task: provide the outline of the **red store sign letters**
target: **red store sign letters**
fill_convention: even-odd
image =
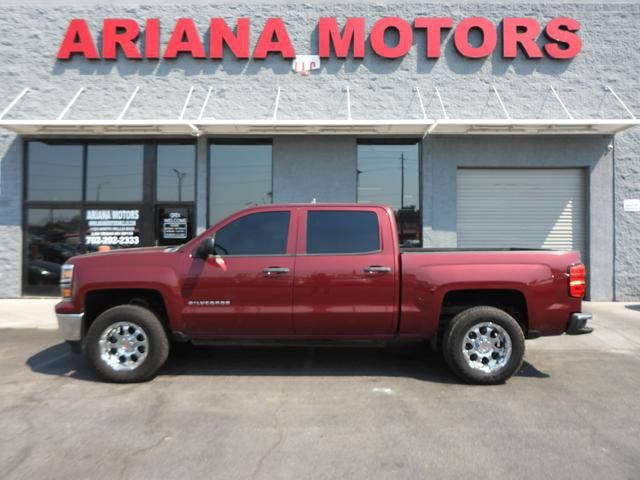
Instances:
[[[174,59],[181,55],[199,59],[223,59],[225,48],[237,59],[264,59],[270,54],[276,54],[286,59],[294,58],[296,54],[282,17],[267,19],[251,52],[250,42],[250,18],[238,18],[234,29],[222,18],[210,18],[209,44],[207,51],[193,20],[189,18],[178,19],[164,48],[160,43],[160,20],[154,18],[145,20],[143,32],[138,21],[122,18],[108,18],[103,21],[100,53],[85,19],[71,19],[57,55],[58,60],[67,60],[76,54],[88,59],[115,60],[119,51],[128,59]],[[554,17],[543,26],[534,18],[503,18],[501,30],[491,21],[482,17],[465,18],[454,24],[453,17],[416,17],[412,24],[398,17],[384,17],[371,26],[368,41],[373,52],[383,58],[394,59],[406,56],[415,38],[426,43],[426,59],[438,59],[442,53],[441,34],[453,29],[453,45],[461,56],[472,59],[484,58],[492,54],[501,42],[501,54],[503,58],[516,58],[520,50],[528,58],[572,59],[581,51],[582,43],[577,33],[581,25],[574,18]],[[320,57],[361,58],[365,57],[366,32],[365,19],[361,17],[348,18],[341,27],[335,17],[322,17],[318,23],[318,53]],[[396,40],[392,45],[384,41],[386,31],[394,31]],[[545,42],[541,47],[536,40],[543,31]],[[474,30],[479,33],[478,41],[472,41]],[[144,36],[144,50],[139,43],[140,36]]]

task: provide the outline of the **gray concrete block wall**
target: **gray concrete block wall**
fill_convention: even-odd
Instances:
[[[22,163],[22,141],[15,135],[0,131],[0,284],[0,297],[18,297],[21,293],[22,271]]]
[[[457,203],[457,169],[463,167],[496,167],[500,168],[547,167],[583,168],[588,179],[589,231],[588,251],[582,253],[590,267],[590,299],[595,300],[607,300],[613,298],[613,261],[614,225],[612,216],[613,178],[613,161],[612,136],[545,136],[543,140],[534,136],[470,136],[432,137],[425,139],[423,153],[423,205],[426,213],[423,226],[425,246],[442,247],[457,247],[456,213]]]
[[[575,118],[620,117],[627,115],[602,85],[610,84],[635,112],[640,114],[640,91],[637,80],[640,58],[636,40],[640,6],[636,1],[597,2],[589,0],[569,2],[503,0],[491,2],[403,2],[388,0],[373,3],[362,0],[329,2],[318,0],[295,2],[285,0],[232,2],[193,0],[178,5],[167,0],[139,3],[117,0],[105,6],[96,0],[75,3],[68,0],[6,1],[0,7],[0,109],[26,86],[33,88],[8,118],[55,118],[80,86],[86,88],[67,118],[115,118],[136,85],[142,87],[126,118],[177,118],[190,86],[196,87],[186,117],[196,117],[210,85],[214,91],[205,118],[271,118],[277,86],[283,89],[277,118],[346,119],[346,86],[351,87],[353,119],[419,118],[421,114],[414,87],[420,87],[429,116],[442,116],[433,88],[438,85],[450,118],[503,118],[503,113],[490,87],[496,84],[512,118],[561,117],[565,114],[550,92],[549,85],[555,86]],[[443,35],[442,59],[425,60],[424,36],[416,34],[411,52],[400,60],[379,59],[368,46],[364,60],[323,59],[321,69],[308,77],[291,74],[291,62],[272,55],[268,60],[239,61],[231,57],[218,61],[180,58],[174,61],[125,60],[89,62],[78,57],[68,62],[57,62],[54,57],[70,18],[87,18],[95,36],[104,17],[161,18],[162,40],[165,44],[177,17],[193,17],[206,43],[207,18],[220,15],[231,23],[239,16],[251,17],[253,46],[266,17],[283,16],[298,54],[315,53],[317,18],[335,15],[339,21],[358,15],[366,16],[368,28],[380,17],[395,15],[411,21],[417,16],[453,16],[456,22],[467,16],[485,16],[497,23],[506,16],[532,16],[543,22],[555,16],[572,16],[582,23],[583,51],[573,61],[502,59],[500,49],[484,60],[463,59],[454,49],[451,34]],[[306,200],[310,186],[333,200],[350,200],[356,197],[349,171],[353,169],[355,139],[336,138],[317,140],[294,138],[285,137],[274,139],[274,198],[278,200]],[[638,198],[640,135],[637,131],[618,135],[615,141],[615,210],[611,212],[615,222],[615,298],[639,299],[640,289],[637,273],[640,269],[640,215],[622,211],[623,198]],[[20,221],[20,141],[3,131],[0,137],[0,174],[3,178],[0,199],[0,296],[19,294],[21,253]],[[439,225],[443,211],[424,209],[425,237],[435,244],[448,243],[452,225]],[[206,139],[199,140],[199,172],[205,169]],[[591,260],[606,266],[614,252],[602,250]],[[592,166],[596,178],[606,178],[607,159]],[[425,202],[433,183],[428,174],[434,164],[425,163]],[[198,226],[203,227],[204,212],[198,211]],[[318,179],[315,185],[309,184],[311,175]],[[429,142],[422,152],[428,157]],[[201,184],[198,199],[204,198]],[[576,157],[567,146],[569,158]]]
[[[614,153],[615,161],[615,192],[613,209],[615,218],[615,291],[617,300],[640,300],[640,212],[624,212],[623,203],[625,199],[640,198],[640,128],[616,136]]]
[[[274,203],[295,202],[310,202],[315,198],[317,202],[356,202],[356,139],[352,137],[288,136],[273,138],[273,183]]]

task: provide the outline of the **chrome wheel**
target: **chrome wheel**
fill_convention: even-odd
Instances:
[[[498,324],[491,322],[484,322],[476,324],[467,331],[463,338],[462,347],[462,351],[465,359],[469,367],[488,373],[493,373],[504,367],[508,362],[511,356],[512,350],[512,343],[511,338],[507,332]]]
[[[117,322],[107,327],[102,333],[99,339],[100,357],[102,361],[110,368],[115,371],[130,371],[135,369],[141,365],[146,359],[148,351],[148,337],[145,331],[137,324],[130,322]]]

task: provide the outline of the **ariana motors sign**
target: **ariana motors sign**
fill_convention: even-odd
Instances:
[[[556,17],[543,24],[531,17],[502,18],[501,28],[485,17],[471,17],[455,22],[452,17],[417,17],[411,22],[398,17],[385,17],[378,20],[368,28],[363,17],[348,18],[341,24],[333,17],[323,17],[317,21],[317,52],[320,58],[364,58],[367,44],[376,55],[389,59],[401,58],[409,52],[414,41],[425,43],[427,60],[440,58],[442,47],[442,34],[453,30],[452,42],[457,52],[465,58],[476,59],[487,57],[498,49],[503,58],[516,58],[520,53],[528,58],[572,59],[581,51],[582,43],[578,33],[581,25],[574,18]],[[296,50],[282,18],[268,18],[259,30],[256,43],[252,45],[250,39],[253,26],[249,18],[238,18],[233,26],[221,18],[210,18],[208,41],[201,34],[192,18],[179,18],[171,28],[167,44],[160,43],[161,24],[158,18],[145,19],[143,26],[136,20],[125,18],[108,18],[103,20],[101,32],[92,32],[84,19],[71,19],[57,54],[57,59],[67,60],[77,55],[92,60],[115,60],[119,54],[129,59],[174,59],[180,56],[188,56],[197,59],[222,59],[227,54],[239,59],[265,59],[269,55],[278,55],[286,59],[296,58]],[[391,31],[396,35],[385,35]]]

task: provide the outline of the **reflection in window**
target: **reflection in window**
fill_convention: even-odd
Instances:
[[[379,235],[379,227],[376,213],[368,211],[332,211],[321,210],[317,211],[308,211],[307,216],[307,253],[314,254],[336,254],[373,252],[379,250],[380,246]]]
[[[143,175],[143,145],[89,145],[87,149],[86,201],[141,201],[143,193],[142,185]]]
[[[157,150],[157,201],[195,201],[195,145],[158,145]]]
[[[286,211],[278,211],[274,212],[262,212],[247,215],[237,219],[216,232],[215,241],[216,253],[223,255],[277,255],[286,253],[290,213]]]
[[[235,145],[213,144],[210,148],[209,220],[209,224],[213,224],[231,214],[245,207],[272,202],[272,162],[271,145],[260,144],[246,145]]]
[[[400,245],[406,247],[421,246],[421,220],[419,190],[419,149],[417,144],[359,144],[357,150],[357,198],[359,203],[365,203],[372,202],[385,204],[393,208],[396,216]]]
[[[30,141],[27,147],[27,154],[28,162],[27,199],[33,201],[80,201],[82,197],[83,154],[81,145],[63,145],[47,144],[43,142]]]
[[[73,256],[84,252],[84,247],[81,235],[81,217],[79,209],[28,209],[27,214],[27,232],[28,284],[33,285],[56,285],[60,278],[60,265]]]

